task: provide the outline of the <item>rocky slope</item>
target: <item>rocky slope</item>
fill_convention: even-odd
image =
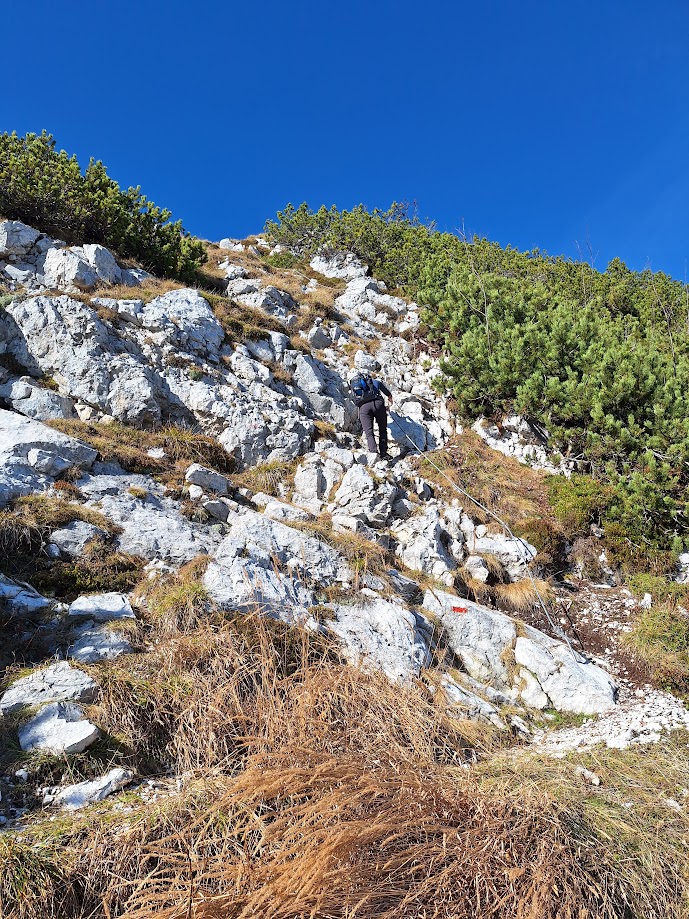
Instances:
[[[548,634],[502,611],[464,599],[457,592],[467,577],[484,584],[496,570],[504,582],[530,585],[536,548],[495,526],[486,524],[461,492],[446,500],[420,474],[414,455],[441,447],[457,434],[447,403],[433,386],[439,363],[413,336],[419,323],[417,306],[388,293],[353,256],[317,257],[307,273],[275,271],[253,250],[227,240],[215,252],[214,281],[225,289],[224,298],[155,281],[143,272],[120,266],[109,251],[97,246],[67,247],[20,223],[0,222],[0,272],[12,289],[0,311],[0,506],[8,532],[22,499],[38,496],[68,504],[67,519],[45,532],[38,550],[42,567],[84,561],[99,539],[140,566],[142,579],[155,581],[202,556],[198,585],[216,608],[229,614],[254,612],[335,641],[346,661],[382,672],[401,685],[420,679],[455,712],[530,741],[557,751],[581,743],[581,733],[543,738],[544,714],[605,715],[631,743],[689,723],[681,703],[655,696],[646,708],[603,652],[595,660],[573,651],[545,621]],[[116,588],[44,597],[25,571],[24,577],[0,576],[5,624],[19,660],[32,665],[29,673],[9,672],[0,702],[5,728],[23,750],[63,754],[83,752],[103,733],[84,708],[99,695],[97,665],[133,652],[126,624],[147,618],[146,600]],[[185,460],[181,468],[165,445],[143,448],[153,471],[132,471],[92,438],[119,425],[147,432],[171,425],[220,444],[227,462],[223,465]],[[353,367],[378,371],[395,394],[390,419],[393,459],[388,463],[362,450],[347,381]],[[89,783],[33,789],[46,805],[74,808],[118,791],[136,776],[117,767]],[[543,446],[520,438],[520,420],[515,419],[505,451],[555,472]],[[5,820],[19,817],[17,788],[32,777],[21,769],[4,790]],[[500,432],[479,430],[497,449]],[[621,685],[625,716],[616,722]],[[610,727],[585,736],[601,741]]]

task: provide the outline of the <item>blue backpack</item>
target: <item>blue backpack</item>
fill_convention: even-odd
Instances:
[[[351,382],[351,388],[355,401],[359,405],[371,401],[379,396],[379,383],[369,375],[363,374]]]

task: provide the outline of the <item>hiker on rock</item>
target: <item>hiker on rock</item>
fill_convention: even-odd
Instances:
[[[383,382],[373,378],[370,373],[363,371],[355,371],[350,378],[350,388],[354,399],[370,453],[378,453],[383,459],[388,459],[387,411],[384,396],[392,403],[392,394]],[[379,450],[377,447],[373,427],[374,419],[378,427]]]

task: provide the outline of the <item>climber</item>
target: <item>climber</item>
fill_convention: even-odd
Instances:
[[[392,394],[384,383],[373,378],[370,373],[360,370],[355,370],[350,377],[350,387],[354,401],[358,409],[359,417],[366,439],[369,453],[378,453],[384,459],[390,459],[388,452],[387,415],[384,395],[392,406]],[[377,450],[373,427],[374,419],[377,424],[378,430],[379,449]]]

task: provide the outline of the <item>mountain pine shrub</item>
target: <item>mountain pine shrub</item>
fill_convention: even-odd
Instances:
[[[420,222],[406,205],[393,204],[389,211],[367,211],[362,205],[346,212],[324,207],[314,213],[306,204],[286,208],[265,225],[268,238],[304,258],[320,249],[355,252],[387,285],[419,300],[427,337],[442,347],[444,375],[437,384],[452,392],[460,416],[472,420],[481,415],[498,417],[512,410],[538,419],[549,428],[560,451],[594,479],[586,486],[579,479],[567,494],[565,516],[580,517],[578,528],[593,522],[613,527],[628,539],[631,553],[658,566],[657,550],[676,552],[689,544],[689,412],[689,287],[661,273],[631,271],[617,258],[602,273],[587,264],[534,251],[524,253],[482,239],[441,232]]]
[[[124,190],[108,176],[103,163],[92,159],[83,173],[76,158],[56,149],[54,137],[44,132],[39,135],[29,133],[24,137],[6,133],[0,135],[0,214],[6,218],[19,220],[70,243],[98,243],[113,249],[120,257],[135,259],[153,273],[192,283],[195,279],[197,270],[206,260],[204,245],[184,230],[180,221],[170,222],[171,212],[158,207],[141,193],[138,187]]]

